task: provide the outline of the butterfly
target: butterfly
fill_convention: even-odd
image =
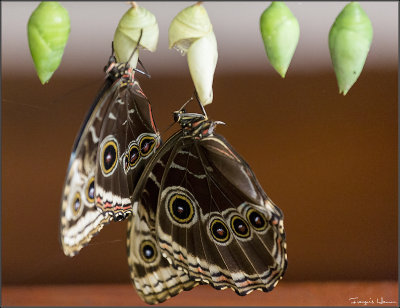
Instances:
[[[69,256],[75,256],[108,222],[124,220],[132,211],[132,204],[130,199],[135,185],[146,163],[160,145],[161,140],[153,118],[150,104],[134,75],[135,70],[144,73],[137,69],[131,69],[127,63],[117,63],[113,52],[105,69],[107,75],[106,80],[90,109],[76,138],[73,148],[68,167],[61,204],[61,221],[60,228],[61,242],[64,253]]]
[[[217,289],[232,288],[238,295],[246,295],[254,290],[271,291],[283,276],[287,266],[286,239],[283,223],[283,213],[265,193],[248,164],[233,148],[223,136],[214,133],[215,127],[223,122],[209,120],[201,104],[202,114],[187,112],[182,108],[174,113],[174,119],[182,128],[162,145],[146,166],[132,196],[133,214],[128,223],[127,251],[132,281],[140,297],[148,304],[160,303],[184,290],[189,290],[199,284],[208,284]]]

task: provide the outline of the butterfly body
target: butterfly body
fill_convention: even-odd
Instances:
[[[89,111],[74,144],[67,172],[61,204],[61,220],[60,233],[63,250],[66,255],[72,256],[78,253],[104,225],[112,221],[122,220],[132,212],[130,197],[147,160],[153,155],[160,143],[160,137],[153,119],[150,105],[131,69],[124,64],[114,63],[115,59],[111,56],[107,68],[107,79]]]
[[[272,290],[284,274],[287,265],[285,236],[282,212],[266,195],[249,166],[223,137],[214,133],[215,126],[220,123],[209,120],[205,115],[179,111],[174,113],[174,119],[181,125],[181,129],[166,141],[147,165],[135,189],[132,199],[134,209],[140,209],[140,215],[146,222],[149,232],[153,236],[156,250],[170,263],[170,269],[178,272],[180,276],[198,283],[207,283],[217,289],[231,288],[240,295],[245,295],[256,289],[267,291]],[[128,258],[133,273],[140,264],[140,260],[132,258],[137,240],[132,232],[129,232],[128,245]],[[159,270],[155,267],[147,272],[143,279],[151,280],[151,276],[157,276]],[[149,303],[155,303],[150,300],[143,298]],[[158,294],[154,288],[152,294]],[[141,290],[143,295],[147,291]]]

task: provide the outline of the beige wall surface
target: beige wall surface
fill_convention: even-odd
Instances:
[[[212,22],[218,43],[219,57],[216,73],[230,73],[239,71],[258,72],[273,72],[267,60],[259,31],[259,17],[271,1],[225,1],[209,2],[205,1],[204,5]],[[126,2],[108,2],[61,2],[69,12],[71,20],[71,32],[62,63],[57,74],[74,74],[89,75],[100,72],[110,53],[110,43],[119,20],[129,6]],[[299,21],[301,31],[299,43],[288,74],[295,72],[305,72],[331,68],[328,44],[328,36],[329,30],[336,17],[348,2],[291,2],[287,4]],[[2,60],[3,74],[22,70],[26,73],[34,73],[26,35],[26,25],[31,13],[37,6],[39,2],[6,2],[2,3]],[[388,2],[382,1],[360,2],[363,8],[370,18],[374,29],[374,36],[368,60],[369,65],[377,67],[397,66],[398,22],[398,5],[396,1]],[[141,57],[149,71],[153,74],[163,73],[168,74],[187,73],[186,60],[175,51],[168,49],[168,28],[171,21],[178,12],[194,2],[152,2],[137,2],[156,15],[160,29],[160,38],[156,53],[142,52]]]

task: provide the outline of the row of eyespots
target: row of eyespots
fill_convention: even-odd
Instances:
[[[237,237],[242,238],[250,238],[250,228],[249,223],[255,231],[262,232],[267,228],[267,221],[264,215],[258,211],[252,208],[246,211],[246,215],[247,221],[238,215],[233,215],[230,219],[230,228]],[[168,211],[171,218],[177,223],[183,226],[190,224],[190,223],[195,215],[195,209],[190,199],[186,195],[180,194],[175,194],[168,200]],[[228,227],[222,219],[218,218],[211,219],[210,228],[210,232],[215,240],[220,243],[226,243],[230,238],[230,232]]]
[[[156,143],[156,141],[154,137],[150,136],[145,136],[140,140],[139,145],[139,147],[135,144],[130,147],[129,151],[126,155],[125,153],[124,162],[124,166],[126,171],[128,171],[128,169],[136,166],[140,159],[140,157],[147,157],[152,151]]]
[[[130,168],[134,167],[137,164],[141,157],[147,157],[152,151],[156,144],[155,137],[151,136],[143,136],[139,142],[139,146],[133,144],[130,148],[128,153],[124,157],[124,165],[126,172]],[[102,171],[105,176],[112,174],[115,169],[117,165],[118,151],[118,145],[116,140],[111,136],[110,140],[106,141],[102,148],[100,161]]]
[[[225,243],[229,241],[230,237],[230,232],[228,227],[222,219],[218,218],[213,218],[210,223],[210,232],[216,242]],[[238,215],[233,215],[230,219],[230,228],[237,237],[242,238],[250,238],[250,228],[248,222]],[[254,209],[249,209],[246,214],[246,217],[253,229],[259,232],[264,231],[267,227],[267,222],[264,215],[258,211]]]
[[[86,186],[85,189],[85,195],[88,202],[92,204],[94,203],[95,199],[94,193],[95,189],[94,182],[94,176],[92,176],[88,181]],[[81,195],[78,191],[76,193],[71,204],[72,212],[74,216],[80,215],[79,214],[82,207],[82,200]]]

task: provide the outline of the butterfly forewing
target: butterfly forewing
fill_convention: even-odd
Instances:
[[[99,135],[98,160],[98,165],[96,173],[96,204],[99,209],[110,214],[117,220],[125,218],[126,215],[132,212],[132,208],[130,197],[146,163],[159,146],[160,138],[153,120],[150,105],[147,99],[144,95],[137,81],[133,81],[118,88],[114,95],[113,101],[109,106],[107,114],[103,121],[103,125]]]

